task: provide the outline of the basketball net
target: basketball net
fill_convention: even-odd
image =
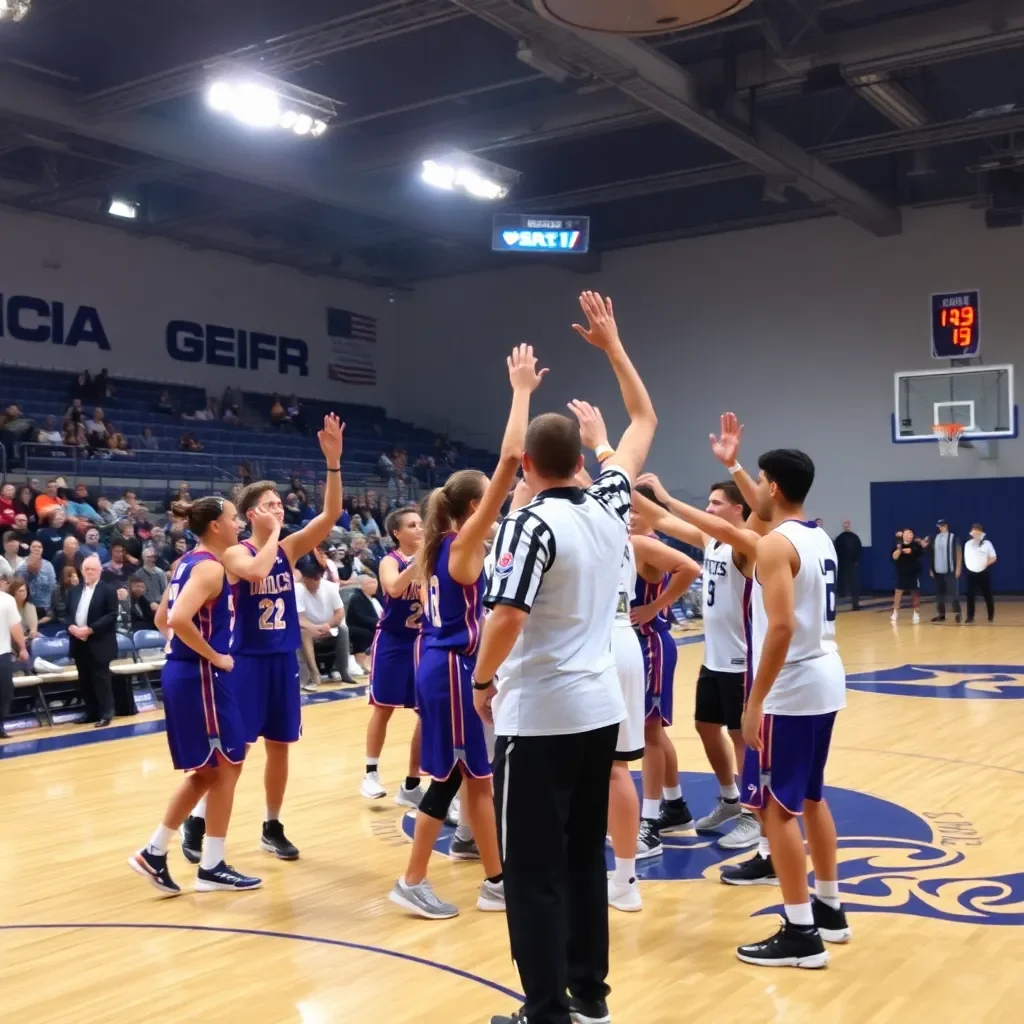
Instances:
[[[934,424],[933,432],[938,442],[940,456],[949,457],[954,457],[958,456],[960,440],[966,428],[963,424]]]

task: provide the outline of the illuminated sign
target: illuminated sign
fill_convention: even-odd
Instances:
[[[499,214],[494,217],[492,237],[492,250],[500,252],[546,252],[579,254],[589,250],[590,217],[569,217],[528,214],[524,215],[508,214]]]
[[[980,350],[980,320],[979,291],[934,294],[931,298],[931,333],[933,357],[941,359],[954,358],[964,358],[978,355]]]

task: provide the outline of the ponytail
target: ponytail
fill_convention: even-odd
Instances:
[[[170,509],[173,515],[187,519],[188,529],[197,537],[202,537],[213,522],[220,518],[225,508],[225,500],[219,496],[207,496],[193,502],[189,501],[177,500],[171,502]]]
[[[479,470],[462,470],[453,474],[442,487],[436,489],[427,497],[424,519],[424,537],[422,550],[417,563],[421,566],[420,578],[427,583],[434,574],[439,551],[444,537],[455,529],[456,523],[467,515],[471,503],[484,495],[486,477]]]

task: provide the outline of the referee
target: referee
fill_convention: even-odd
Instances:
[[[589,327],[573,326],[588,342],[607,353],[631,421],[613,458],[590,488],[582,491],[573,480],[584,462],[578,422],[554,413],[536,417],[528,428],[522,462],[525,480],[536,498],[503,521],[495,546],[495,568],[484,602],[492,609],[484,628],[474,676],[474,701],[482,718],[496,727],[495,801],[502,855],[511,950],[526,997],[525,1006],[511,1016],[493,1016],[492,1024],[598,1024],[608,1021],[608,906],[604,852],[610,776],[618,729],[626,714],[610,645],[631,503],[631,484],[647,456],[657,422],[651,402],[618,337],[611,302],[587,291],[580,299]],[[492,683],[500,666],[500,694]]]

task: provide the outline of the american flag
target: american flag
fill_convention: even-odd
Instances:
[[[328,369],[330,379],[349,384],[375,386],[377,382],[376,369],[376,358],[377,322],[375,318],[340,309],[328,308],[326,312],[327,318],[327,333],[331,340],[331,356]]]

